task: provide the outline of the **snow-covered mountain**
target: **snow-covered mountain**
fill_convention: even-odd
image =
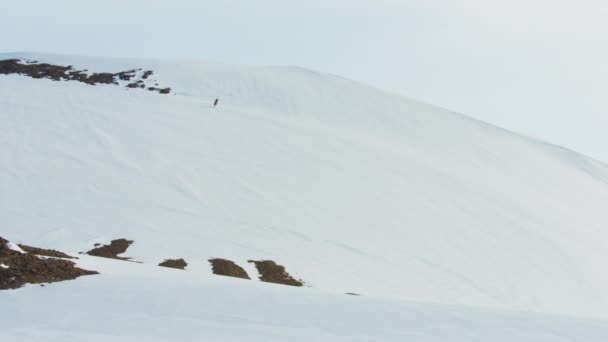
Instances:
[[[310,300],[307,313],[325,310],[323,296],[337,298],[347,292],[362,294],[364,310],[401,300],[464,305],[455,311],[472,320],[484,314],[464,306],[531,311],[608,320],[606,258],[608,254],[608,211],[608,167],[572,151],[521,136],[461,115],[331,75],[293,67],[254,67],[185,62],[59,56],[38,54],[0,54],[0,60],[14,58],[64,65],[91,72],[119,72],[133,69],[152,70],[158,86],[171,88],[170,95],[109,85],[32,78],[19,75],[0,75],[0,236],[20,242],[78,253],[120,237],[135,241],[126,254],[145,266],[118,261],[96,264],[101,275],[40,289],[30,288],[0,295],[16,307],[51,290],[55,301],[63,291],[89,297],[108,282],[116,293],[147,285],[133,273],[162,284],[204,277],[202,288],[213,290],[208,259],[218,257],[232,260],[254,275],[255,269],[247,260],[274,259],[313,289],[276,289],[271,285],[220,279],[245,292],[292,306]],[[404,304],[393,304],[394,322],[405,314],[438,315],[437,324],[442,325],[455,314],[447,307],[416,309]],[[184,258],[189,264],[187,272],[159,270],[159,276],[150,267],[168,258]],[[123,290],[103,272],[125,276]],[[401,333],[375,336],[376,341],[405,338]],[[591,336],[608,337],[607,325],[601,325]],[[133,306],[145,302],[146,294],[134,293]],[[541,334],[535,330],[529,335],[508,335],[511,342],[518,336],[530,339]],[[163,296],[162,285],[149,288],[150,293]],[[404,326],[420,327],[420,320],[405,320]],[[356,310],[350,301],[334,310]],[[424,341],[442,340],[446,335],[428,335]],[[221,310],[226,320],[243,318]],[[271,318],[269,324],[298,324]],[[491,314],[488,322],[498,322],[501,314]],[[534,325],[535,317],[517,326]],[[167,285],[168,289],[179,292],[180,286]],[[459,328],[466,340],[466,324]],[[492,335],[470,335],[486,340]],[[184,301],[173,294],[166,298]]]

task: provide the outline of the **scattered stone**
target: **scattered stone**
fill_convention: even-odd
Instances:
[[[43,256],[59,258],[76,259],[78,258],[76,258],[59,251],[49,249],[45,249],[19,244],[18,246],[26,252],[31,254]]]
[[[273,260],[263,260],[259,261],[249,260],[250,263],[254,263],[260,275],[259,280],[266,282],[300,287],[304,285],[302,281],[294,278],[287,272],[284,266],[276,264]]]
[[[153,73],[153,71],[149,70],[148,70],[144,72],[142,76],[142,79],[148,79]]]
[[[121,239],[112,240],[110,245],[104,245],[100,247],[95,248],[87,252],[87,254],[94,256],[100,257],[117,259],[124,260],[128,260],[131,258],[119,257],[117,255],[124,253],[134,241],[131,240]]]
[[[183,259],[168,259],[159,264],[159,266],[184,270],[187,265],[188,265],[186,261]]]
[[[250,279],[250,278],[246,271],[235,263],[233,261],[219,258],[214,258],[209,260],[212,266],[213,274],[219,275],[239,278],[246,279]]]
[[[344,294],[347,294],[345,295],[356,296],[360,296],[360,294],[355,293],[351,293],[349,292]]]

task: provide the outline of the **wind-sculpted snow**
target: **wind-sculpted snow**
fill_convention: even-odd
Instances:
[[[200,63],[10,54],[0,59],[19,57],[94,71],[117,72],[134,68],[152,69],[159,84],[171,84],[174,96],[77,83],[30,79],[16,75],[0,76],[0,212],[3,234],[18,242],[75,253],[122,236],[136,241],[127,255],[152,266],[175,256],[188,261],[187,273],[210,273],[207,259],[222,256],[244,267],[253,267],[247,260],[274,260],[315,290],[394,299],[538,311],[608,319],[606,258],[608,252],[607,167],[571,151],[530,139],[462,116],[337,77],[296,68],[232,66]],[[258,281],[243,281],[243,286],[258,286]]]

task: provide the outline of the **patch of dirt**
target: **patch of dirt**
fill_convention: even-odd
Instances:
[[[121,239],[112,240],[110,245],[104,245],[93,249],[87,252],[87,254],[94,256],[100,257],[117,259],[124,260],[128,260],[131,258],[120,257],[117,255],[124,253],[134,241],[131,240]]]
[[[45,249],[19,244],[18,246],[23,250],[28,253],[36,255],[59,258],[75,259],[79,259],[71,256],[59,251],[47,249]]]
[[[215,258],[209,260],[212,266],[212,270],[214,274],[219,275],[239,278],[246,279],[250,279],[250,278],[246,271],[235,263],[233,261],[219,258]]]
[[[50,79],[56,81],[77,81],[91,85],[102,84],[108,84],[119,85],[117,80],[126,81],[130,81],[136,77],[136,73],[142,69],[136,69],[124,71],[116,73],[109,73],[105,72],[88,74],[85,70],[77,70],[70,66],[64,66],[20,60],[21,59],[8,59],[4,60],[0,60],[0,73],[5,75],[14,74],[31,77],[37,79]],[[135,82],[131,82],[125,87],[134,88],[146,88],[142,81],[147,79],[154,73],[149,70],[143,73],[142,80]],[[172,88],[161,88],[151,87],[147,90],[157,92],[161,94],[169,94]]]
[[[159,264],[158,266],[179,269],[184,270],[185,268],[188,264],[184,259],[168,259]]]
[[[80,269],[72,262],[67,260],[52,258],[42,258],[30,253],[20,253],[7,248],[8,240],[0,238],[0,272],[0,290],[7,289],[16,289],[28,283],[35,284],[49,283],[75,279],[81,276],[97,274],[97,272]],[[65,253],[54,251],[55,252],[65,255]]]
[[[249,260],[250,263],[254,263],[260,275],[259,280],[266,282],[300,287],[304,285],[303,280],[298,280],[292,277],[286,270],[284,266],[277,264],[271,260],[263,260],[259,261]]]

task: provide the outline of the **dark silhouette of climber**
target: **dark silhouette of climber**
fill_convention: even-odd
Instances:
[[[214,108],[218,105],[219,101],[219,100],[220,99],[216,98],[213,105],[214,107]]]

